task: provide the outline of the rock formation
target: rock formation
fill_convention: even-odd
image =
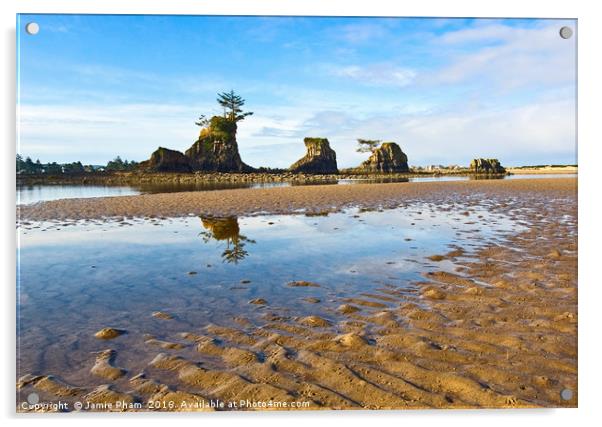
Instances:
[[[501,165],[498,159],[489,159],[479,158],[477,159],[473,159],[470,164],[470,168],[473,173],[480,174],[505,174],[506,172],[505,168],[501,166]]]
[[[378,148],[374,150],[368,160],[362,163],[360,167],[363,171],[370,172],[382,172],[386,173],[393,172],[409,172],[408,161],[407,155],[402,151],[398,144],[391,142],[385,142]]]
[[[198,171],[221,172],[250,172],[254,169],[242,162],[240,156],[236,139],[237,123],[222,116],[213,116],[208,126],[202,129],[198,139],[185,153],[191,164],[193,170]]]
[[[305,138],[304,141],[307,151],[306,155],[293,164],[290,168],[291,172],[296,172],[318,174],[333,174],[338,173],[335,151],[331,148],[327,139],[325,138]]]
[[[141,162],[139,166],[142,170],[153,172],[192,172],[192,167],[189,158],[179,151],[167,149],[167,148],[160,147],[154,152],[153,152],[149,160]]]

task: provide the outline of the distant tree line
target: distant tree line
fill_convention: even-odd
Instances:
[[[30,157],[23,158],[20,154],[16,154],[16,168],[17,174],[46,174],[50,175],[69,174],[77,174],[101,171],[129,171],[133,170],[138,166],[138,162],[134,161],[123,160],[118,156],[114,159],[108,162],[107,165],[83,165],[80,161],[60,164],[56,162],[48,163],[41,163],[39,159],[34,162]]]

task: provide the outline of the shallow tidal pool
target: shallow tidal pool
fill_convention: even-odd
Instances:
[[[386,296],[390,289],[416,300],[415,282],[423,279],[422,275],[433,270],[454,270],[455,265],[446,259],[432,260],[428,256],[447,253],[461,246],[469,257],[472,250],[494,242],[503,243],[505,235],[520,231],[523,227],[502,214],[493,214],[478,206],[465,207],[424,204],[382,211],[362,211],[354,209],[325,216],[294,215],[217,218],[126,218],[118,220],[28,223],[19,225],[18,280],[18,377],[28,373],[60,376],[63,380],[80,385],[102,384],[104,380],[90,376],[92,353],[106,349],[107,342],[94,338],[94,333],[105,327],[122,329],[127,332],[109,345],[119,353],[119,363],[133,373],[140,372],[158,352],[144,343],[149,337],[172,340],[179,331],[197,331],[209,324],[228,326],[244,321],[256,327],[270,318],[289,319],[316,314],[336,325],[340,315],[336,308],[347,302],[384,309],[400,301]],[[158,311],[168,313],[173,319],[167,320],[151,316]],[[181,354],[200,359],[193,349],[182,349]]]

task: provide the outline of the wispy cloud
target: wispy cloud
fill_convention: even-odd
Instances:
[[[334,75],[352,80],[364,85],[373,86],[389,86],[404,87],[410,85],[418,75],[414,70],[407,68],[399,67],[389,64],[384,64],[359,65],[351,65],[338,67],[330,66],[330,73]]]
[[[456,84],[469,81],[489,84],[491,88],[514,89],[525,87],[555,86],[565,84],[575,85],[576,79],[575,59],[576,45],[574,39],[564,40],[559,37],[558,30],[561,25],[556,20],[530,28],[517,28],[506,25],[495,24],[459,30],[444,34],[434,42],[434,48],[444,49],[450,46],[459,49],[466,45],[480,44],[469,49],[453,50],[454,55],[448,64],[421,76],[423,84]]]
[[[385,22],[387,20],[378,20],[378,22],[371,22],[369,21],[343,25],[335,27],[335,31],[337,32],[337,37],[342,40],[353,44],[356,43],[363,43],[384,37],[388,34],[389,29]]]
[[[42,31],[46,31],[54,33],[68,33],[69,29],[66,25],[62,24],[52,25],[45,24],[41,30]]]

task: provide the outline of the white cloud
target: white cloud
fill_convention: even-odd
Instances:
[[[575,114],[574,103],[570,100],[553,100],[523,105],[518,107],[492,110],[464,110],[390,116],[357,121],[350,119],[355,125],[344,131],[333,130],[328,136],[337,153],[340,166],[355,166],[366,157],[354,152],[356,138],[363,137],[397,142],[408,156],[411,164],[454,163],[467,165],[473,157],[498,157],[503,162],[517,164],[532,161],[540,162],[572,161],[575,149]]]
[[[330,71],[333,75],[346,78],[357,82],[361,84],[372,86],[393,86],[402,87],[410,85],[416,77],[416,73],[413,69],[398,67],[388,64],[372,64],[368,65],[353,65],[337,67],[330,67]]]
[[[576,49],[575,38],[565,40],[559,37],[558,30],[564,24],[557,21],[552,21],[532,28],[518,28],[499,24],[483,25],[447,33],[435,40],[433,49],[449,50],[450,60],[448,64],[429,73],[422,74],[420,83],[424,85],[449,84],[457,84],[467,82],[482,82],[494,89],[506,90],[530,87],[552,86],[574,84],[576,80]],[[482,46],[470,46],[473,42]]]
[[[386,36],[388,34],[388,30],[384,24],[385,21],[381,20],[377,22],[366,22],[343,25],[336,27],[335,30],[337,32],[338,38],[350,43],[361,43]]]
[[[26,104],[20,106],[20,152],[43,161],[67,161],[80,160],[86,163],[97,163],[109,160],[118,155],[129,159],[142,160],[149,157],[150,153],[160,145],[180,150],[188,148],[194,140],[199,128],[194,125],[195,117],[190,112],[206,110],[207,106],[179,106],[164,104],[122,104],[95,106],[91,105],[32,105]]]

